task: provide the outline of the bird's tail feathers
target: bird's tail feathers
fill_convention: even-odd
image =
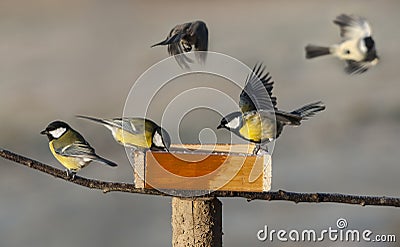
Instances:
[[[118,166],[117,164],[113,162],[101,157],[97,155],[96,154],[96,158],[95,160],[101,163],[108,165],[112,167],[114,167]]]
[[[294,125],[296,126],[301,124],[301,122],[302,118],[299,115],[286,112],[280,111],[276,111],[275,113],[276,121],[282,123],[280,124],[289,125]]]
[[[306,58],[309,59],[317,57],[331,54],[331,50],[330,47],[326,47],[313,45],[307,45],[305,48],[306,54]]]
[[[179,41],[181,38],[181,34],[179,33],[176,34],[170,37],[168,37],[164,40],[151,46],[152,47],[163,45],[167,45],[179,42]]]
[[[302,119],[308,119],[308,118],[313,116],[317,113],[324,110],[326,107],[323,102],[319,101],[309,104],[308,104],[291,112],[293,114],[301,116]]]
[[[78,118],[89,120],[100,124],[106,125],[110,125],[110,123],[102,119],[92,117],[80,115],[76,115],[77,119]]]

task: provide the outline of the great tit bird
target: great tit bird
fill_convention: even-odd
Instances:
[[[103,119],[85,116],[76,116],[79,118],[90,120],[103,125],[110,130],[115,140],[122,145],[142,150],[148,149],[155,150],[167,150],[168,152],[171,142],[170,137],[166,130],[162,128],[152,121],[148,119],[136,117],[137,118],[125,118]]]
[[[194,48],[195,51],[208,51],[208,30],[206,24],[202,21],[195,21],[191,22],[177,25],[171,30],[169,34],[165,40],[151,46],[151,47],[163,45],[168,45],[168,52],[171,56],[181,54],[185,52],[190,52]],[[185,55],[178,56],[174,56],[179,65],[183,68],[189,68],[188,63],[193,63],[193,60]],[[203,64],[205,63],[207,52],[195,52],[195,55],[198,62]]]
[[[280,111],[276,106],[277,102],[275,97],[272,96],[273,82],[269,74],[264,72],[265,68],[261,64],[255,66],[252,73],[247,77],[245,87],[240,95],[239,107],[241,111],[230,113],[222,119],[217,129],[224,128],[232,132],[238,136],[248,141],[256,144],[252,154],[256,154],[261,150],[268,151],[267,144],[279,137],[285,125],[299,126],[301,121],[306,119],[325,109],[325,105],[320,101],[309,104],[290,112]]]
[[[375,43],[372,37],[372,31],[370,25],[365,18],[353,15],[340,14],[333,22],[340,27],[340,35],[342,39],[341,43],[327,47],[311,45],[307,45],[305,48],[306,52],[306,58],[308,59],[330,54],[346,61],[346,72],[350,74],[357,74],[362,73],[378,63],[379,58],[376,50]]]
[[[59,162],[67,169],[66,171],[68,176],[72,175],[73,178],[77,172],[84,167],[88,165],[93,161],[95,161],[114,167],[118,165],[113,162],[98,156],[95,151],[83,137],[83,136],[73,129],[66,123],[61,121],[54,121],[47,126],[45,130],[41,131],[40,134],[47,135],[49,142],[50,151]]]

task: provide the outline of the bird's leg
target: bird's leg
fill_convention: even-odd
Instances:
[[[66,174],[69,179],[74,180],[75,179],[76,171],[70,170],[71,169],[66,169]]]
[[[253,155],[257,155],[257,154],[261,147],[260,148],[260,144],[256,144],[255,148],[254,148],[252,153]]]
[[[265,143],[264,145],[262,144],[256,144],[256,146],[253,151],[253,155],[257,155],[263,152],[269,153],[268,152],[268,147]]]
[[[267,143],[263,143],[265,144],[260,144],[260,147],[257,153],[257,154],[266,155],[264,154],[269,154],[268,152],[268,148]]]

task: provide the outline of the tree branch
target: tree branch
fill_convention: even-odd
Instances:
[[[314,203],[329,202],[333,203],[352,204],[357,204],[363,206],[369,205],[376,206],[383,206],[400,207],[400,198],[380,196],[368,196],[350,195],[334,193],[306,193],[288,192],[281,190],[277,191],[271,192],[244,192],[222,191],[207,192],[202,196],[197,196],[194,198],[223,197],[240,197],[245,198],[249,201],[254,200],[264,200],[273,201],[277,200],[284,201],[291,201],[297,203],[303,202]],[[134,184],[128,183],[112,182],[83,178],[85,177],[75,176],[73,180],[67,176],[66,172],[48,165],[42,163],[6,150],[0,149],[0,156],[4,158],[42,172],[72,183],[89,188],[101,190],[105,193],[113,191],[150,195],[188,197],[186,196],[193,194],[193,191],[178,190],[161,192],[154,189],[147,189],[135,188]]]

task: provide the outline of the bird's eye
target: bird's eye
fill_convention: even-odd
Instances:
[[[344,54],[345,53],[346,54],[350,54],[350,50],[345,50]]]

